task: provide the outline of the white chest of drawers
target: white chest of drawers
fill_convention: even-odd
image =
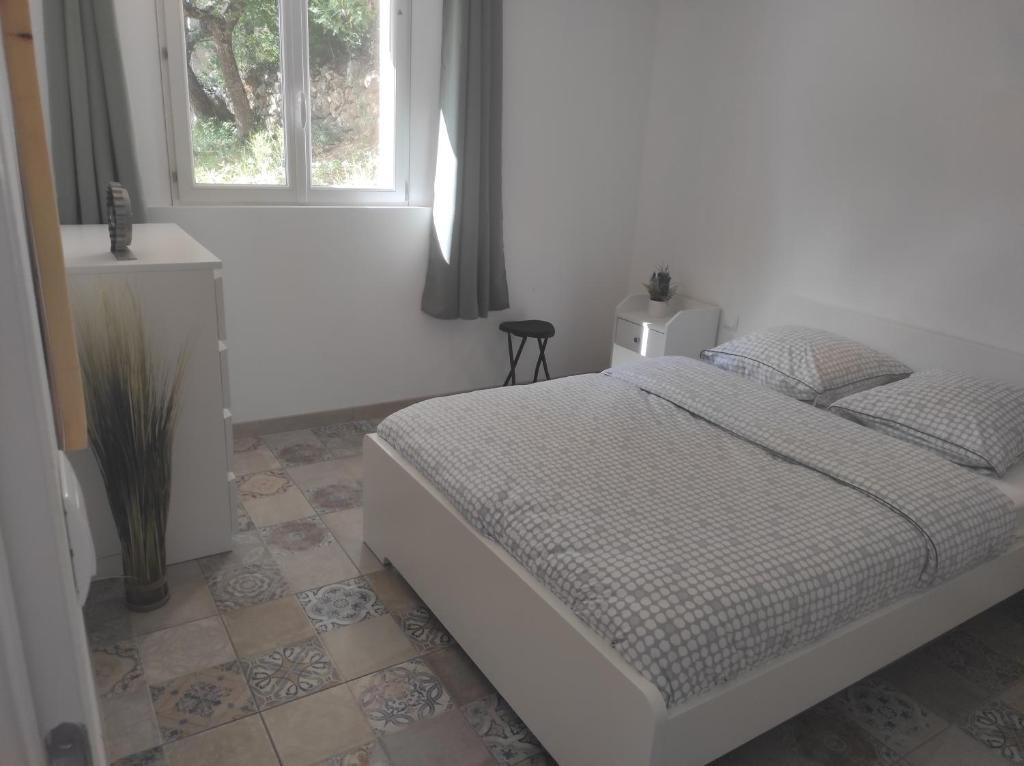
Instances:
[[[221,262],[175,224],[138,224],[134,228],[131,250],[137,259],[119,261],[110,253],[107,226],[63,226],[62,235],[70,297],[76,313],[96,307],[105,292],[115,292],[127,286],[137,296],[151,346],[172,365],[182,344],[188,342],[188,358],[173,451],[171,505],[168,518],[167,563],[181,562],[230,549],[235,517],[232,477],[229,473],[232,448],[230,406],[223,313]],[[69,454],[83,489],[98,560],[98,576],[120,575],[120,548],[99,471],[90,450]]]
[[[611,367],[642,358],[668,355],[685,356],[697,358],[703,349],[713,347],[716,342],[720,312],[719,307],[682,296],[678,296],[670,303],[673,313],[663,318],[652,317],[648,312],[648,297],[645,293],[628,296],[617,306],[611,352]]]

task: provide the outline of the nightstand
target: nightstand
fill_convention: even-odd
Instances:
[[[630,296],[617,305],[611,354],[611,367],[646,357],[674,355],[698,358],[701,351],[716,345],[720,311],[719,307],[683,296],[677,296],[669,303],[673,313],[664,318],[653,317],[648,312],[648,295],[644,293]]]

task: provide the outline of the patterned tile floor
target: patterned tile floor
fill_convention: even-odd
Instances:
[[[171,602],[158,611],[142,615],[125,612],[116,580],[94,583],[85,612],[109,758],[118,766],[478,766],[538,766],[555,763],[400,575],[380,563],[362,541],[361,440],[376,424],[358,421],[313,429],[237,439],[234,465],[242,501],[233,551],[170,567]],[[1024,761],[1024,594],[1011,598],[959,628],[723,757],[717,766],[791,765],[796,766],[989,766]]]

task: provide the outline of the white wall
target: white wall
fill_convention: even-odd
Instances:
[[[643,278],[657,261],[668,260],[689,294],[722,304],[728,323],[740,316],[740,331],[755,324],[765,302],[782,293],[797,293],[969,338],[1024,350],[1024,105],[1024,4],[1017,0],[731,0],[664,1],[659,12],[631,283]]]
[[[170,207],[153,6],[137,0],[118,0],[119,27],[133,107],[132,115],[151,219],[178,222],[224,260],[233,411],[238,422],[341,408],[500,384],[508,367],[503,335],[495,328],[504,319],[531,317],[552,320],[558,330],[547,351],[553,375],[602,369],[608,362],[611,311],[621,294],[629,264],[653,33],[653,3],[612,0],[516,0],[505,3],[505,204],[506,250],[512,309],[475,322],[433,320],[419,311],[430,221],[427,209],[251,208]],[[436,136],[436,127],[429,128],[429,102],[436,97],[437,33],[417,27],[414,82],[420,100],[414,107],[423,135]],[[534,349],[520,361],[520,370],[532,369]]]

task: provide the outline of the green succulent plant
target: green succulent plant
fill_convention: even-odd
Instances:
[[[671,282],[671,277],[670,270],[668,265],[659,265],[652,274],[649,281],[643,285],[648,292],[649,296],[652,301],[663,302],[669,301],[676,293],[677,289]]]

